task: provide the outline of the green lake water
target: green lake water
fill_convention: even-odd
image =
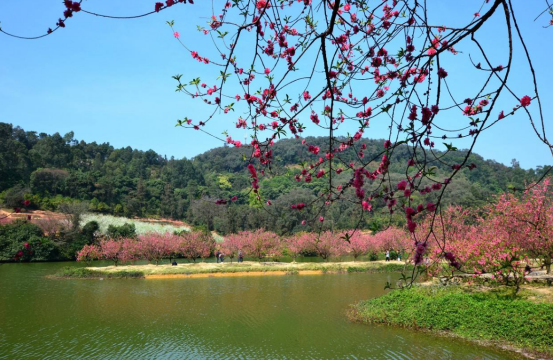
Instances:
[[[369,326],[349,322],[344,314],[350,304],[384,294],[384,283],[398,279],[398,274],[342,274],[148,280],[140,279],[118,280],[82,280],[46,279],[45,275],[54,274],[59,268],[76,263],[0,264],[0,359],[515,359],[509,354],[458,340],[438,337],[413,331],[382,326]]]

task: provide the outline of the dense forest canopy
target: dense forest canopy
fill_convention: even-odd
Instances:
[[[306,159],[319,158],[307,150],[300,139],[282,139],[273,146],[277,155],[270,171],[260,178],[261,190],[266,198],[271,200],[272,214],[267,213],[251,192],[250,178],[246,166],[250,148],[219,147],[190,159],[169,159],[152,150],[142,151],[129,147],[116,149],[108,143],[100,144],[76,140],[73,133],[51,135],[30,131],[5,123],[0,123],[0,197],[5,207],[16,207],[25,199],[31,200],[31,209],[57,210],[61,204],[77,200],[89,202],[90,211],[132,217],[160,217],[180,219],[224,233],[263,227],[281,235],[311,229],[317,210],[309,206],[325,190],[326,180],[315,178],[310,183],[290,181]],[[464,169],[449,186],[442,205],[454,204],[469,207],[482,206],[493,195],[535,181],[551,168],[522,169],[515,159],[510,167],[472,153],[469,162],[475,164],[474,170]],[[338,206],[331,208],[325,215],[325,227],[333,229],[349,229],[357,226],[367,229],[381,229],[390,222],[402,224],[402,216],[390,213],[384,202],[375,208],[371,216],[361,219],[359,206],[355,205],[355,190],[351,190]],[[390,160],[390,177],[394,184],[405,177],[405,160],[409,146],[397,148]],[[435,179],[447,178],[450,168],[446,164],[459,162],[465,155],[465,151],[450,151],[445,153],[437,152],[444,162],[435,162]],[[369,154],[378,153],[384,141],[363,139]],[[224,205],[215,205],[216,200],[222,198],[229,199],[237,195],[237,200]],[[303,211],[290,211],[291,205],[300,203],[309,204]],[[310,144],[324,146],[325,138],[307,138]],[[347,182],[351,175],[346,170],[342,175]],[[355,154],[346,161],[356,162]],[[426,195],[416,194],[423,202]]]

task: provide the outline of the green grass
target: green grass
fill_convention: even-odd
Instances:
[[[551,303],[538,303],[528,300],[524,294],[513,297],[511,291],[502,289],[475,292],[457,287],[418,286],[411,289],[393,291],[383,296],[354,305],[351,315],[353,320],[365,323],[378,323],[418,329],[421,328],[434,331],[446,331],[469,340],[485,340],[498,345],[507,345],[522,349],[548,354],[552,354],[553,318],[553,307]]]
[[[125,271],[109,272],[97,270],[91,270],[86,268],[66,267],[55,274],[55,277],[66,278],[80,278],[84,279],[88,278],[92,279],[93,278],[121,279],[122,278],[144,278],[144,273],[140,271]]]
[[[256,272],[263,272],[284,271],[291,274],[298,274],[299,271],[313,270],[325,273],[340,273],[363,272],[389,272],[402,271],[405,267],[400,264],[390,264],[368,263],[352,266],[339,264],[319,263],[307,263],[296,265],[276,265],[254,266],[247,264],[235,264],[226,265],[225,267],[211,268],[177,267],[166,267],[151,274],[191,274],[214,273]],[[407,270],[411,271],[411,266],[407,266]],[[145,275],[149,274],[148,270],[145,270]]]
[[[389,263],[385,264],[375,263],[370,263],[367,265],[365,264],[361,265],[347,266],[346,271],[350,273],[359,272],[368,272],[368,270],[371,272],[400,272],[404,270],[406,271],[410,271],[414,268],[411,264],[406,266],[402,263]]]

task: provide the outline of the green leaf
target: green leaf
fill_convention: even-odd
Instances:
[[[443,143],[446,147],[448,152],[449,151],[456,151],[459,149],[451,144]]]
[[[223,71],[220,71],[220,75],[216,78],[218,79],[222,78],[224,82],[225,82],[227,78],[232,74],[228,73],[224,73]]]
[[[288,94],[286,94],[286,98],[283,100],[285,104],[286,103],[287,105],[287,103],[291,103],[291,100]]]
[[[405,52],[406,51],[402,48],[401,47],[397,54],[398,59],[399,58],[402,58],[404,56]]]
[[[350,243],[351,241],[350,242],[351,237],[349,233],[346,233],[345,235],[340,238],[343,239],[347,242]]]

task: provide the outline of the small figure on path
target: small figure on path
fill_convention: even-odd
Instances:
[[[219,262],[222,263],[224,262],[224,255],[223,253],[219,253]]]
[[[243,255],[241,250],[239,250],[238,253],[238,261],[239,263],[243,262]]]
[[[218,250],[215,254],[216,258],[216,262],[219,263],[220,261],[220,251]]]
[[[532,271],[531,266],[530,268],[529,264],[526,264],[524,271],[524,275],[530,274]]]
[[[386,261],[390,261],[390,254],[389,250],[387,250],[385,256],[386,258],[385,259]]]

